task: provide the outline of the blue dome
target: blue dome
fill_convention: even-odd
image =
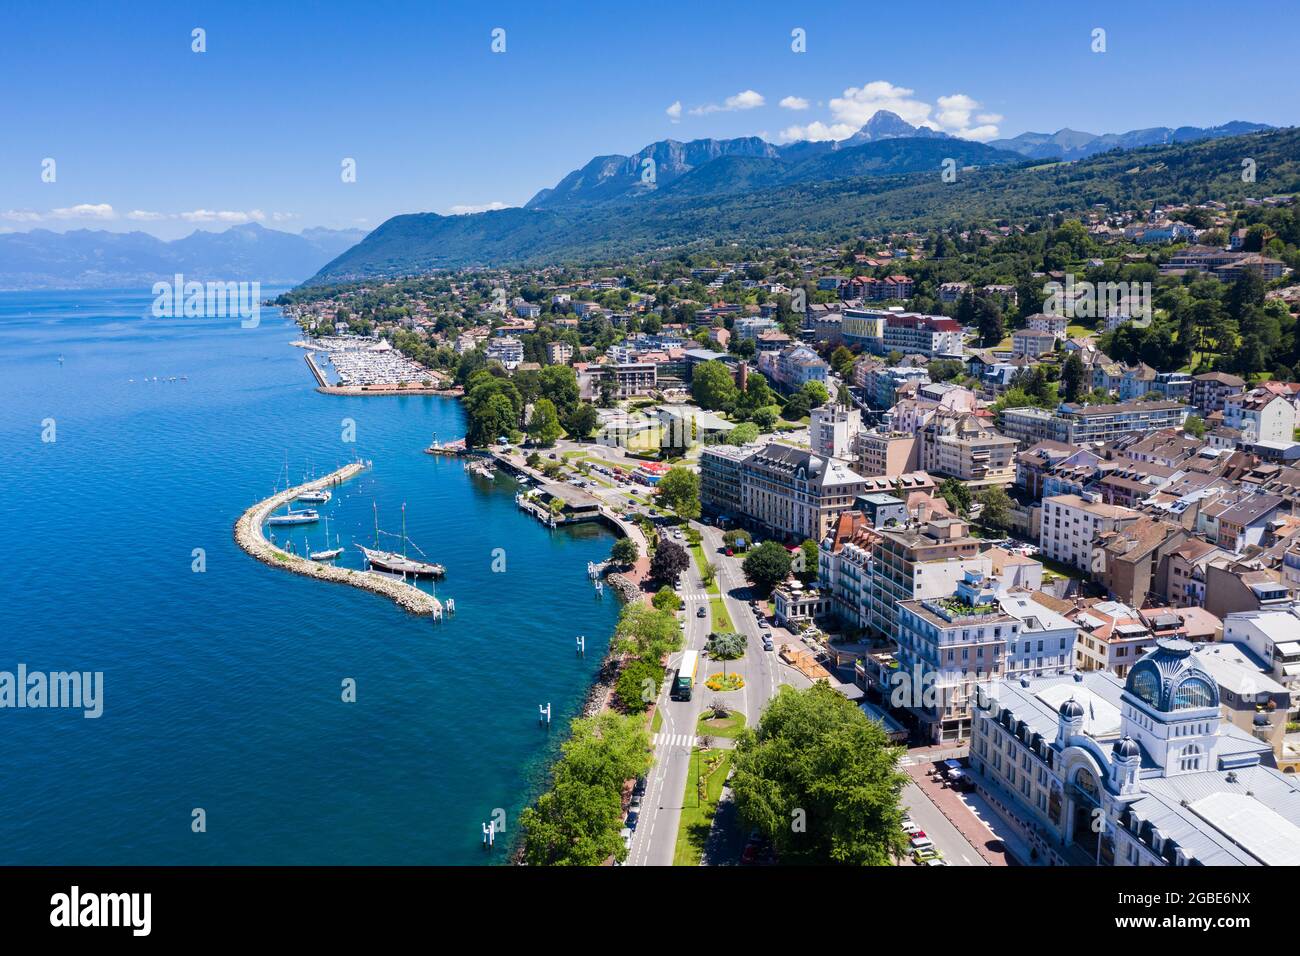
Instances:
[[[1112,752],[1117,758],[1124,759],[1140,756],[1140,747],[1131,737],[1125,736],[1121,740],[1117,740],[1112,747]]]
[[[1170,712],[1187,709],[1219,707],[1219,696],[1217,684],[1212,677],[1199,666],[1191,655],[1195,645],[1184,640],[1163,638],[1158,640],[1156,649],[1134,665],[1126,680],[1126,691],[1160,712]]]
[[[1072,697],[1062,703],[1059,709],[1060,715],[1069,719],[1081,718],[1085,716],[1085,711],[1082,705]]]

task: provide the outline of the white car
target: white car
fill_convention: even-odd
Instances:
[[[626,848],[630,850],[633,830],[626,827],[621,830],[620,835]]]
[[[910,837],[922,829],[909,817],[904,817],[902,824],[902,830]]]

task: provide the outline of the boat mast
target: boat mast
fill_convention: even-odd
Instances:
[[[402,508],[402,531],[403,553],[404,560],[407,556],[406,530],[405,517],[405,511],[406,505],[403,501]]]
[[[378,535],[379,532],[377,518],[377,501],[372,501],[372,505],[374,510],[375,540],[375,547],[377,551],[378,549],[379,542]]]

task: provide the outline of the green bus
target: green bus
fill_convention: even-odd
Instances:
[[[699,655],[697,650],[686,650],[683,654],[675,676],[670,697],[674,699],[688,701],[692,698],[693,689],[698,668]]]

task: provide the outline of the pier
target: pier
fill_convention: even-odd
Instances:
[[[442,604],[434,596],[402,581],[365,571],[335,567],[292,554],[274,545],[265,538],[263,528],[266,518],[274,511],[306,492],[319,490],[341,484],[363,471],[371,463],[358,461],[349,464],[325,476],[282,491],[252,506],[239,518],[234,527],[234,538],[242,549],[265,564],[318,579],[350,585],[388,597],[411,614],[441,616]]]

